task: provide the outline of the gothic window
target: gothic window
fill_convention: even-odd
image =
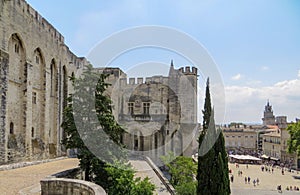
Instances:
[[[138,136],[136,135],[134,135],[134,150],[138,150]]]
[[[32,94],[32,103],[35,104],[37,103],[37,94],[38,93],[34,92]]]
[[[128,114],[133,114],[134,113],[134,109],[133,111],[134,107],[134,103],[133,102],[129,102],[128,105]]]
[[[31,137],[34,138],[34,127],[32,127],[31,132]]]
[[[50,71],[51,85],[50,87],[51,91],[51,95],[52,97],[57,95],[56,94],[58,88],[57,84],[58,80],[57,74],[55,66],[55,62],[52,60],[50,68],[51,69]]]
[[[66,66],[63,66],[63,107],[64,109],[67,105],[68,89],[68,77],[67,73]]]
[[[123,144],[124,144],[123,141],[123,134],[121,134],[120,137],[120,143]]]
[[[10,124],[10,134],[14,134],[14,123],[12,121]]]
[[[15,53],[19,53],[19,44],[16,43],[15,46]]]
[[[145,114],[149,114],[150,103],[146,102],[147,103],[143,103],[143,113]]]
[[[39,64],[40,60],[39,56],[37,54],[36,59],[36,64]]]
[[[50,92],[51,90],[51,97],[53,94],[53,85],[54,73],[54,69],[52,64],[51,66],[50,75],[51,81],[51,85],[50,88],[51,86]]]

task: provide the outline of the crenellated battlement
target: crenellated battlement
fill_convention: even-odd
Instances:
[[[21,14],[23,11],[24,17],[30,18],[33,23],[36,23],[34,25],[38,26],[40,30],[46,31],[54,40],[60,43],[64,43],[64,37],[59,33],[57,29],[56,29],[44,18],[33,8],[24,0],[14,0],[10,1],[0,0],[8,4],[10,3],[15,9],[20,11]]]
[[[184,74],[193,74],[197,75],[197,68],[195,67],[185,66],[187,67],[182,67],[178,69],[178,71]]]
[[[168,83],[169,78],[164,76],[152,76],[154,77],[150,77],[142,78],[144,77],[133,78],[135,77],[127,78],[120,78],[120,84],[121,86],[132,85],[137,85],[151,83],[161,83],[167,85]]]

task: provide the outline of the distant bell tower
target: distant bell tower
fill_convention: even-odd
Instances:
[[[275,117],[273,113],[272,107],[269,102],[269,101],[268,99],[267,104],[265,107],[264,113],[264,117],[262,118],[263,122],[263,125],[273,125],[277,124],[275,122]]]

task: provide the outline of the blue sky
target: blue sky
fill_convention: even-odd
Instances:
[[[205,1],[174,1],[168,0],[160,1],[156,0],[150,1],[141,0],[111,1],[94,0],[86,1],[79,0],[75,1],[66,1],[63,6],[61,1],[55,0],[50,1],[28,0],[27,2],[64,35],[66,44],[77,56],[86,56],[95,45],[113,33],[128,28],[143,25],[157,25],[170,27],[189,34],[205,47],[217,64],[225,84],[226,100],[226,112],[225,121],[260,122],[265,103],[269,98],[276,115],[287,115],[290,121],[300,117],[300,11],[300,2],[295,0],[286,1],[278,0],[221,1],[217,0]],[[169,63],[172,58],[177,66],[185,66],[188,62],[172,52],[150,49],[145,52],[136,51],[129,53],[127,58],[121,58],[115,61],[113,65],[124,64],[134,64],[146,61],[159,61],[163,63]]]

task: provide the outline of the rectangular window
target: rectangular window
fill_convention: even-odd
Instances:
[[[32,103],[35,104],[36,104],[37,100],[37,96],[36,92],[33,92],[32,95]]]
[[[128,105],[128,114],[133,114],[134,112],[133,113],[134,103],[133,102],[129,102]]]
[[[143,104],[143,109],[144,113],[143,111],[144,114],[149,114],[150,104],[151,103],[146,103],[148,102],[144,103]]]

